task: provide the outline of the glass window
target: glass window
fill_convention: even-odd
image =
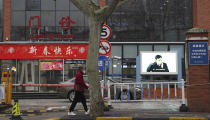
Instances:
[[[18,64],[17,73],[18,71],[17,81],[14,83],[19,84],[39,84],[39,67],[38,60],[18,60]],[[16,88],[16,92],[38,92],[38,87],[28,86],[26,87],[18,87]]]
[[[56,14],[56,26],[60,26],[59,22],[61,21],[62,17],[63,17],[67,18],[69,15],[69,11],[57,11]],[[70,18],[71,20],[71,15]],[[72,24],[71,23],[71,25],[72,25]]]
[[[180,51],[181,53],[181,57],[182,57],[180,61],[181,61],[182,67],[182,78],[185,79],[186,79],[186,75],[185,66],[185,61],[184,56],[185,58],[184,51],[184,45],[170,45],[170,51]],[[178,55],[180,54],[178,53],[177,53]],[[178,59],[178,58],[177,57],[177,59]]]
[[[120,79],[121,81],[122,73],[122,46],[118,45],[112,45],[111,56],[111,58],[109,68],[109,76],[114,77],[116,79]]]
[[[152,45],[139,45],[139,51],[152,51]]]
[[[3,0],[0,0],[0,10],[3,10]]]
[[[166,2],[166,0],[129,0],[129,2],[127,2],[117,9],[114,12],[108,20],[106,23],[112,27],[112,37],[111,41],[126,41],[131,42],[139,41],[143,42],[154,41],[162,41],[166,42],[173,41],[185,41],[184,36],[185,36],[182,31],[186,31],[188,29],[192,27],[192,14],[191,15],[192,9],[192,4],[191,6],[192,1],[188,0],[177,1],[173,0],[169,2]]]
[[[69,59],[68,61],[68,59],[63,62],[65,63],[64,66],[65,70],[64,73],[65,71],[64,76],[64,81],[66,81],[73,78],[73,76],[74,78],[78,70],[78,67],[83,66],[85,69],[86,63],[86,61],[84,60],[71,60]]]
[[[58,64],[62,63],[63,65],[63,60],[55,59],[57,60],[44,60],[40,61],[40,84],[58,84],[58,83],[63,81],[63,70],[48,70],[41,66],[47,65],[45,64],[49,65]],[[56,92],[56,87],[40,87],[40,92]]]
[[[70,11],[70,16],[71,20],[76,22],[76,24],[71,24],[71,26],[84,26],[84,22],[85,18],[84,20],[84,14],[80,11]]]
[[[70,10],[79,10],[74,4],[70,1]]]
[[[0,26],[0,42],[4,41],[3,40],[3,27]]]
[[[56,7],[55,1],[57,0],[41,0],[41,10],[55,10],[55,5]]]
[[[69,10],[69,0],[56,0],[56,10]]]
[[[11,41],[25,41],[26,40],[25,37],[26,36],[25,33],[26,33],[25,30],[25,26],[19,27],[20,26],[16,27],[12,27],[11,34]]]
[[[88,19],[88,18],[85,14],[84,18],[85,16],[85,24],[84,24],[87,28],[89,26]]]
[[[118,45],[112,45],[111,53],[111,57],[119,58],[120,60],[122,57],[122,46]]]
[[[14,11],[16,12],[12,12],[12,26],[25,26],[25,11]]]
[[[126,58],[136,58],[137,54],[137,45],[123,45],[123,57]]]
[[[41,11],[41,26],[55,26],[55,12],[47,11]]]
[[[40,12],[38,11],[26,11],[26,26],[28,26],[30,18],[33,16],[40,16]],[[35,20],[31,20],[31,22],[32,26],[33,26],[37,25],[38,21],[38,19],[33,19]]]
[[[40,10],[41,6],[40,8],[41,3],[40,5],[40,0],[26,0],[26,10]]]
[[[25,10],[25,0],[12,0],[12,10]]]
[[[184,58],[184,45],[170,45],[170,51],[175,51],[180,50],[182,58]]]
[[[154,45],[154,51],[168,51],[168,45]]]
[[[0,0],[0,27],[3,26],[3,0]]]
[[[84,39],[84,27],[74,26],[76,27],[71,27],[71,32],[74,36],[74,39],[72,40],[76,40],[83,41]]]
[[[123,67],[122,65],[123,69],[123,78],[135,78],[136,76],[136,59],[134,58],[128,58],[130,59],[127,58],[125,59],[123,59]]]
[[[122,60],[118,58],[113,58],[115,57],[111,58],[109,66],[109,71],[107,72],[109,77],[112,77],[114,79],[119,80],[117,81],[121,80],[122,74],[122,66],[121,68],[122,64]]]

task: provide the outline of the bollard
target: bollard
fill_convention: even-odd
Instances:
[[[110,89],[111,84],[110,86],[110,80],[107,81],[108,91],[108,108],[113,109],[111,102],[111,89],[110,91],[111,87]]]
[[[182,104],[179,109],[180,112],[188,112],[189,110],[190,109],[186,106],[185,101],[185,89],[184,85],[185,87],[185,83],[184,79],[181,79],[182,93]]]
[[[12,110],[12,117],[9,119],[14,120],[23,120],[20,115],[20,108],[17,98],[16,100],[15,98],[14,103]]]

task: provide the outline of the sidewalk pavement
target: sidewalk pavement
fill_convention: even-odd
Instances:
[[[179,112],[179,106],[182,104],[179,102],[129,102],[131,103],[123,102],[120,102],[116,103],[112,103],[112,105],[113,109],[104,113],[104,117],[107,117],[105,118],[97,118],[97,120],[106,120],[108,116],[110,120],[131,120],[129,119],[138,120],[169,120],[167,119],[174,120],[205,120],[209,119],[210,120],[210,113],[203,113],[183,112]],[[74,111],[78,114],[75,116],[68,116],[67,113],[69,107],[71,103],[66,99],[20,99],[19,101],[21,114],[22,113],[27,112],[33,112],[37,113],[42,112],[66,112],[66,115],[56,120],[93,120],[93,119],[84,114],[84,111],[82,106],[81,103],[78,103]],[[171,117],[175,117],[176,118],[171,118]],[[88,105],[89,107],[89,102]]]

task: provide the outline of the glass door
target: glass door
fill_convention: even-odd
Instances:
[[[17,84],[38,84],[39,82],[39,69],[38,60],[18,60],[18,79]],[[38,92],[38,87],[28,86],[24,87],[18,87],[16,92]]]

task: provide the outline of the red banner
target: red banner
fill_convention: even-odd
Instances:
[[[88,51],[88,44],[1,44],[0,47],[0,59],[87,59]]]

